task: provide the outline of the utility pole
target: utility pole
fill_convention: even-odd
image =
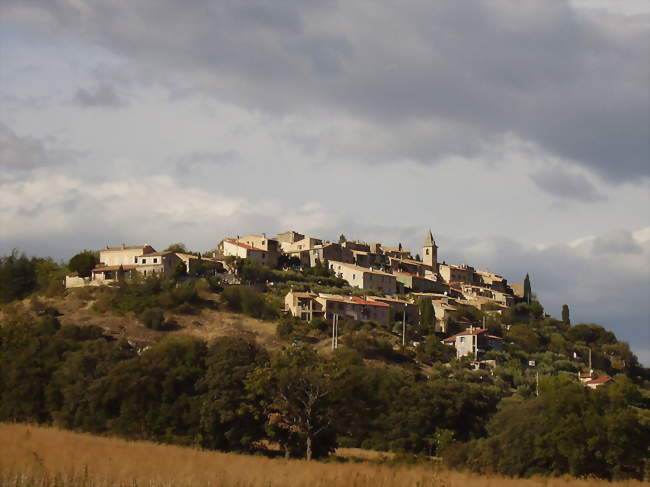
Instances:
[[[332,319],[332,344],[331,346],[332,350],[337,349],[338,347],[338,314],[333,314]]]
[[[405,347],[405,342],[406,318],[406,306],[405,306],[403,311],[402,336],[402,346]]]
[[[335,337],[334,348],[337,349],[338,347],[338,326],[339,316],[337,313],[335,316],[336,320],[335,321]]]

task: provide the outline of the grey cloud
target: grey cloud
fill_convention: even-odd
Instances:
[[[26,171],[51,164],[52,160],[45,148],[43,141],[29,136],[19,136],[15,133],[6,125],[0,122],[0,166],[7,170]]]
[[[649,177],[648,43],[648,19],[604,13],[594,15],[571,8],[568,2],[538,2],[449,0],[441,2],[414,0],[406,3],[302,2],[193,2],[192,7],[170,0],[136,0],[127,4],[104,1],[78,8],[62,0],[8,2],[7,15],[24,22],[30,11],[48,12],[55,26],[101,45],[132,61],[131,70],[141,77],[161,77],[171,84],[193,82],[194,88],[254,109],[288,113],[322,113],[359,122],[367,128],[368,144],[358,146],[337,137],[324,140],[324,144],[341,142],[341,150],[414,159],[428,164],[445,155],[472,153],[510,133],[552,154],[575,161],[613,183]],[[414,126],[431,137],[416,137],[406,145],[394,134],[407,132]]]
[[[593,202],[606,200],[605,195],[598,191],[594,185],[582,174],[568,171],[560,167],[548,168],[544,168],[531,175],[531,178],[540,189],[554,196],[564,199],[586,202]]]
[[[639,244],[635,240],[631,232],[623,230],[617,230],[598,236],[593,240],[592,249],[592,254],[599,256],[607,254],[640,254],[643,250]]]
[[[188,169],[193,169],[206,166],[218,166],[236,163],[240,161],[241,159],[240,155],[234,151],[230,150],[228,151],[195,151],[180,155],[176,160],[177,170],[182,171]]]
[[[119,95],[113,86],[106,84],[101,84],[93,89],[78,88],[71,102],[83,107],[102,107],[117,108],[127,105],[127,101]]]

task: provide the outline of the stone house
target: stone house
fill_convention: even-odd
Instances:
[[[396,294],[398,288],[396,279],[394,275],[388,273],[338,261],[329,261],[330,270],[333,270],[336,276],[345,280],[352,286],[362,289],[371,289],[379,291],[385,294]]]
[[[271,267],[276,267],[279,255],[278,251],[271,251],[266,248],[256,247],[248,243],[235,239],[228,238],[223,240],[218,247],[218,253],[227,257],[232,256],[250,260],[257,263]],[[260,243],[264,240],[266,245],[266,239],[261,239]],[[251,238],[249,241],[253,241]]]
[[[110,247],[108,246],[100,251],[99,258],[100,264],[104,266],[115,266],[135,264],[137,257],[147,254],[154,253],[155,249],[151,246],[147,244],[138,246],[126,246],[124,245],[117,247]]]
[[[388,326],[390,319],[390,306],[386,303],[368,300],[354,296],[347,296],[321,293],[295,292],[291,291],[285,297],[285,309],[294,316],[304,320],[319,318],[330,320],[336,315],[341,319],[349,319],[357,321],[371,321],[383,326]]]
[[[474,270],[471,266],[463,265],[459,266],[442,263],[438,265],[438,271],[443,280],[448,283],[457,283],[474,284]]]
[[[483,353],[490,350],[502,350],[502,339],[496,336],[490,335],[488,329],[481,329],[471,328],[462,332],[447,338],[442,341],[442,343],[452,346],[456,349],[457,358],[468,356],[478,361]]]

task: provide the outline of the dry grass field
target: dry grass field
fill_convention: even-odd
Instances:
[[[211,452],[144,442],[131,442],[27,425],[0,424],[0,485],[20,487],[141,486],[155,487],[172,486],[255,487],[450,487],[470,486],[475,487],[592,487],[608,485],[638,487],[647,483],[632,481],[611,484],[605,481],[566,478],[552,479],[539,478],[518,480],[494,476],[480,476],[446,471],[424,466],[402,466],[386,465],[371,461],[358,463],[334,461],[328,462],[310,462]],[[359,457],[360,451],[345,452]],[[367,458],[372,461],[374,455],[370,454]]]

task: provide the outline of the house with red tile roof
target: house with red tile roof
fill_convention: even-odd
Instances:
[[[475,360],[479,359],[482,354],[489,350],[501,350],[502,346],[502,338],[490,334],[489,330],[481,328],[474,328],[470,328],[462,332],[447,338],[441,342],[446,345],[453,346],[456,350],[457,358],[468,356]]]

